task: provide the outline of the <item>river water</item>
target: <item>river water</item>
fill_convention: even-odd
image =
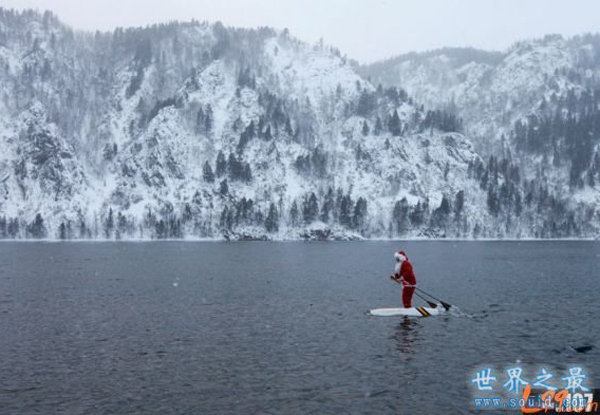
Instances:
[[[432,414],[473,413],[473,372],[492,364],[501,389],[508,367],[550,367],[558,380],[574,365],[585,369],[587,386],[600,386],[599,318],[600,268],[600,244],[595,242],[556,241],[538,242],[415,242],[217,243],[203,242],[95,243],[0,243],[0,414],[365,414],[369,413]],[[399,286],[390,281],[394,250],[405,249],[414,267],[420,287],[457,306],[460,311],[432,318],[374,317],[365,314],[369,308],[396,307],[401,305]],[[523,374],[533,378],[533,368]]]

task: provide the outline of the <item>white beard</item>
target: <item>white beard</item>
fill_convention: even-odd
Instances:
[[[400,261],[401,262],[397,262],[395,266],[395,272],[396,274],[399,273],[401,268],[402,262]]]

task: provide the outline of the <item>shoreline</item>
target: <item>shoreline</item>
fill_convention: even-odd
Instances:
[[[214,243],[289,243],[293,243],[298,242],[302,243],[319,242],[325,243],[350,242],[456,242],[600,242],[599,238],[508,238],[420,238],[371,238],[340,240],[333,239],[325,240],[285,239],[276,239],[236,240],[230,240],[223,238],[175,238],[153,239],[139,239],[131,238],[118,240],[112,239],[60,239],[56,238],[40,239],[0,239],[0,243],[10,243],[12,242],[25,243],[132,243],[173,242],[184,242],[195,243],[199,242]]]

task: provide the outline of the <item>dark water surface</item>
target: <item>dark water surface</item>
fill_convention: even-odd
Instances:
[[[582,365],[600,387],[599,303],[600,283],[600,243],[590,242],[434,242],[216,243],[156,242],[152,243],[0,243],[0,414],[9,414],[389,414],[440,414],[471,413],[469,381],[472,368],[487,362],[503,367],[519,361],[564,369],[574,364]],[[445,316],[426,319],[368,317],[364,312],[370,308],[400,306],[399,286],[389,281],[395,249],[405,248],[414,266],[420,286],[459,306],[469,317]],[[572,347],[592,346],[583,354]]]

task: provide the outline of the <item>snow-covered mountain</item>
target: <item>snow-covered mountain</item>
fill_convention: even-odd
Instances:
[[[405,73],[424,72],[385,87],[371,83],[335,49],[303,43],[285,31],[225,28],[221,23],[175,23],[96,34],[72,31],[50,13],[0,11],[0,221],[0,238],[223,238],[246,239],[321,239],[375,237],[521,237],[594,236],[598,234],[597,203],[582,199],[578,204],[568,198],[569,190],[551,188],[544,173],[524,180],[520,159],[480,149],[486,131],[476,114],[488,114],[495,124],[488,131],[511,132],[511,123],[536,106],[534,96],[546,87],[534,85],[525,93],[532,101],[518,101],[519,92],[505,88],[514,106],[500,110],[500,98],[492,94],[484,109],[471,107],[477,101],[460,72],[479,86],[492,66],[495,71],[505,56],[494,56],[491,61],[460,65],[439,59],[440,82],[435,81],[433,65],[409,63]],[[557,66],[556,59],[548,64],[540,57],[540,65]]]
[[[570,71],[585,65],[584,78],[597,78],[599,68],[594,63],[600,56],[600,46],[598,37],[577,38],[566,40],[560,36],[552,35],[544,38],[516,43],[507,52],[489,52],[466,48],[448,48],[419,54],[415,53],[404,55],[361,68],[361,73],[376,82],[399,85],[420,102],[431,107],[445,107],[453,111],[458,111],[465,122],[465,130],[476,142],[483,152],[493,152],[497,140],[510,129],[515,121],[531,112],[545,97],[548,101],[553,94],[566,94],[571,88],[581,91],[582,81],[571,78]]]
[[[360,68],[359,73],[375,82],[381,82],[385,85],[400,84],[411,96],[433,108],[443,108],[461,118],[464,128],[463,132],[472,140],[478,153],[483,156],[509,157],[519,167],[524,178],[546,184],[553,193],[573,204],[583,203],[595,212],[600,201],[600,190],[596,184],[600,176],[600,35],[577,36],[567,39],[557,35],[550,35],[540,39],[518,42],[505,52],[489,52],[471,49],[449,48],[418,54],[408,54]],[[590,222],[594,224],[595,214],[590,214]]]

